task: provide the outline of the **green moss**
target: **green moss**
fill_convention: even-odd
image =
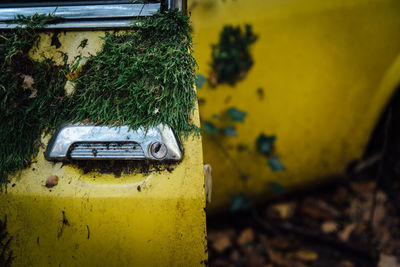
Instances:
[[[5,31],[0,34],[0,148],[0,184],[6,182],[8,174],[31,164],[32,156],[37,155],[40,145],[40,136],[42,132],[53,128],[60,123],[59,111],[63,106],[64,91],[63,87],[66,80],[61,67],[55,66],[52,61],[48,60],[37,62],[32,61],[28,55],[29,49],[39,40],[38,29],[55,19],[49,17],[36,15],[30,18],[19,16],[17,22],[25,26],[11,31]]]
[[[74,114],[74,121],[80,121],[87,120],[101,124],[124,124],[136,129],[140,126],[153,126],[163,123],[171,126],[178,132],[189,133],[198,128],[189,122],[196,97],[194,86],[196,79],[195,73],[196,61],[190,53],[192,41],[189,30],[189,21],[187,17],[176,11],[170,11],[165,13],[158,13],[151,17],[146,18],[143,22],[143,26],[132,32],[121,34],[105,34],[103,50],[99,54],[88,59],[75,83],[75,92],[71,100]]]
[[[215,86],[220,83],[226,83],[233,85],[238,81],[244,78],[253,64],[253,60],[249,48],[259,38],[253,33],[251,25],[245,24],[245,31],[242,31],[240,27],[226,26],[222,30],[218,44],[212,46],[212,64],[211,62],[212,72],[209,79],[212,86]]]
[[[0,183],[6,182],[9,174],[19,169],[29,166],[41,147],[40,138],[43,132],[47,133],[66,122],[88,122],[111,125],[128,125],[136,130],[139,126],[150,127],[162,123],[173,127],[177,133],[186,136],[193,132],[198,133],[198,127],[190,122],[196,99],[194,88],[196,63],[191,54],[192,44],[187,16],[177,11],[158,12],[152,17],[143,18],[140,28],[124,33],[107,33],[104,39],[103,49],[98,55],[89,57],[78,77],[74,79],[75,91],[72,95],[66,97],[64,88],[70,68],[66,63],[62,66],[55,66],[51,60],[33,61],[28,57],[28,52],[39,40],[38,30],[48,23],[57,20],[50,16],[35,15],[31,17],[19,16],[16,22],[24,26],[0,33],[0,117]]]

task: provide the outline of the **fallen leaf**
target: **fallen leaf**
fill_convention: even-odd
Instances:
[[[57,185],[58,183],[59,178],[55,175],[52,175],[48,177],[46,181],[45,185],[47,188],[51,188]]]
[[[305,262],[314,261],[318,259],[318,255],[315,251],[301,249],[297,251],[292,255],[296,258],[302,261],[307,261]]]
[[[213,232],[210,232],[208,236],[208,240],[209,240],[212,247],[215,250],[219,253],[221,253],[232,246],[231,238],[230,237],[229,232],[225,231],[217,231]]]
[[[75,86],[74,82],[67,80],[66,84],[65,82],[64,90],[66,95],[68,96],[73,94],[75,90]]]
[[[31,93],[29,97],[27,98],[35,98],[37,95],[37,90],[33,88],[34,81],[33,77],[29,75],[21,74],[20,77],[24,79],[23,80],[22,88],[25,89],[31,90]]]
[[[378,267],[399,267],[400,265],[398,262],[396,257],[391,255],[381,254],[380,255],[379,261],[378,263]]]
[[[247,266],[258,267],[258,266],[262,267],[265,266],[265,260],[262,254],[253,252],[249,254],[246,262],[247,264]]]
[[[350,185],[351,189],[361,196],[367,197],[368,195],[372,195],[375,188],[376,181],[363,181],[361,182],[354,182],[350,183]]]
[[[23,80],[22,88],[31,90],[33,89],[32,85],[34,84],[34,80],[32,76],[23,74],[21,74],[20,77],[24,79]]]
[[[323,232],[327,234],[331,233],[336,232],[338,228],[338,224],[334,221],[326,221],[322,223],[321,228]]]
[[[336,191],[334,195],[331,199],[333,202],[334,203],[340,205],[347,204],[351,199],[351,195],[348,191],[344,186],[340,186]]]
[[[384,203],[380,202],[377,201],[374,211],[373,216],[372,227],[373,225],[374,230],[377,230],[380,225],[386,216],[387,214],[386,205],[385,207]]]
[[[352,224],[347,224],[342,231],[338,234],[339,238],[343,241],[348,241],[349,238],[354,229],[356,228],[357,224],[355,223],[350,223]]]
[[[268,255],[270,260],[274,263],[281,266],[286,266],[286,261],[284,257],[283,253],[279,252],[276,251],[271,249],[267,249],[267,253]]]
[[[237,243],[242,246],[244,246],[248,244],[253,242],[254,240],[254,231],[250,228],[245,228],[240,234],[237,240]]]
[[[331,220],[335,219],[336,217],[340,215],[340,213],[337,209],[322,200],[310,198],[308,199],[303,204],[301,210],[304,213],[314,218],[314,219]]]
[[[354,265],[351,261],[347,260],[342,260],[339,264],[339,266],[337,267],[354,267]]]
[[[275,249],[282,250],[286,250],[292,247],[293,243],[291,242],[286,238],[279,236],[276,237],[268,240],[268,246],[272,247]]]
[[[287,219],[292,216],[293,216],[295,208],[295,203],[293,202],[289,202],[291,203],[280,203],[272,205],[271,208],[273,210],[278,214],[281,219]]]
[[[232,261],[236,262],[240,260],[240,254],[238,250],[233,250],[231,254],[230,253],[230,257],[231,261]]]

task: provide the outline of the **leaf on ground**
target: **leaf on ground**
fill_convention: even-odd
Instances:
[[[257,139],[256,142],[257,148],[260,153],[264,155],[267,155],[271,153],[273,148],[274,143],[276,139],[276,137],[274,136],[269,136],[262,134],[260,134]]]
[[[230,108],[225,112],[229,115],[232,122],[244,122],[245,119],[247,115],[247,113],[243,111],[236,109],[238,108],[233,107],[231,108]]]
[[[339,263],[338,267],[354,267],[354,265],[351,261],[347,260],[343,260]]]
[[[204,131],[209,133],[213,135],[216,135],[218,132],[218,130],[213,123],[209,121],[205,121],[204,126],[203,124],[203,129]]]
[[[20,77],[24,79],[23,80],[22,88],[25,89],[31,90],[31,93],[29,97],[27,98],[35,98],[37,95],[37,90],[33,88],[34,81],[33,77],[29,75],[21,74]]]
[[[354,223],[349,223],[351,224],[347,224],[344,228],[338,235],[341,240],[346,242],[347,241],[348,241],[350,236],[356,227],[358,225]]]
[[[245,246],[254,241],[254,233],[253,229],[249,228],[245,228],[240,234],[237,240],[237,243],[241,246]]]
[[[360,182],[351,182],[350,185],[351,189],[359,194],[359,195],[364,196],[367,194],[368,195],[372,195],[375,188],[376,182],[374,181],[362,181]]]
[[[339,216],[340,216],[340,212],[334,207],[326,202],[319,199],[309,198],[302,205],[301,212],[310,216],[315,219],[322,220],[332,220]]]
[[[293,256],[298,259],[302,261],[307,261],[305,262],[314,261],[318,259],[318,255],[315,251],[309,250],[301,249],[297,251],[296,251]]]
[[[287,168],[283,165],[278,156],[273,156],[268,158],[267,163],[270,168],[273,172],[280,171],[285,171],[286,169]]]
[[[245,266],[255,266],[253,267],[260,266],[265,266],[265,260],[262,254],[255,252],[251,252],[247,257],[247,265]]]
[[[234,126],[228,126],[224,128],[221,131],[224,136],[237,137],[237,133]]]
[[[268,240],[268,244],[267,245],[279,250],[287,250],[292,247],[293,247],[294,243],[289,241],[290,240],[286,237],[282,236],[277,236],[273,238]]]
[[[280,266],[286,266],[286,261],[284,257],[283,253],[270,249],[267,249],[267,253],[269,257],[270,261]]]
[[[271,206],[272,210],[273,210],[279,215],[280,219],[287,219],[293,216],[295,208],[295,203],[293,202],[289,202],[287,203],[281,203],[275,204]]]
[[[197,74],[196,77],[196,87],[197,89],[201,89],[203,86],[203,85],[207,80],[208,79],[201,74]]]
[[[283,193],[284,192],[284,188],[281,184],[274,182],[269,182],[268,184],[271,189],[277,194],[279,195]]]
[[[230,210],[232,212],[245,211],[249,210],[250,206],[250,204],[248,198],[243,194],[238,194],[233,196],[232,195],[232,200]]]
[[[213,231],[208,234],[208,240],[210,241],[212,248],[216,250],[217,252],[221,253],[232,246],[232,244],[230,236],[228,232],[226,231]]]
[[[400,267],[400,264],[398,262],[396,257],[391,255],[381,254],[380,255],[379,261],[378,263],[378,267]]]
[[[378,191],[377,193],[376,200],[376,205],[374,211],[372,225],[374,229],[374,230],[378,230],[379,227],[387,215],[387,207],[385,204],[386,200],[386,196],[382,191]]]
[[[33,88],[34,81],[33,77],[29,75],[21,74],[20,77],[24,79],[23,80],[22,88],[32,90]]]
[[[324,233],[329,234],[337,231],[338,227],[338,223],[334,221],[326,221],[322,223],[321,228],[321,229]]]

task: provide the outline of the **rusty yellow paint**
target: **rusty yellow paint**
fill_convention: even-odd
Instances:
[[[389,99],[399,84],[400,74],[400,2],[396,0],[331,0],[327,1],[311,0],[302,1],[296,0],[229,0],[223,1],[201,0],[190,0],[189,4],[194,31],[195,55],[200,67],[199,72],[208,77],[210,72],[211,44],[216,44],[223,26],[251,24],[259,38],[250,49],[255,61],[246,78],[233,87],[223,84],[211,89],[207,84],[197,93],[204,103],[200,107],[201,118],[218,124],[218,120],[213,118],[213,114],[220,114],[231,106],[246,111],[248,115],[244,123],[235,123],[238,137],[213,137],[208,134],[203,135],[204,163],[210,163],[213,169],[213,200],[210,211],[230,205],[232,195],[244,193],[253,198],[264,198],[274,195],[272,183],[282,185],[285,192],[294,188],[319,183],[343,174],[348,163],[361,157],[375,125]],[[257,152],[255,140],[261,133],[277,136],[274,154],[280,157],[287,170],[283,172],[272,172],[266,164],[267,159]],[[249,146],[248,150],[240,151],[236,148],[239,144]],[[265,93],[262,99],[256,91],[261,87]]]
[[[13,266],[202,266],[207,258],[206,244],[205,203],[204,182],[202,160],[201,138],[189,137],[182,142],[185,151],[184,160],[171,171],[154,172],[147,175],[139,174],[122,174],[119,179],[110,174],[102,174],[94,172],[84,174],[82,170],[70,165],[63,166],[59,163],[52,163],[44,160],[43,148],[32,166],[11,176],[6,192],[0,193],[0,218],[7,216],[7,230],[12,238],[10,249],[13,254]],[[52,57],[56,60],[61,60],[57,52],[67,53],[70,63],[79,52],[83,55],[93,54],[100,49],[102,32],[73,32],[59,33],[59,38],[62,45],[58,50],[50,45],[50,34],[43,33],[37,50],[32,51],[32,56],[37,59],[44,57]],[[59,184],[51,188],[45,187],[46,179],[51,175],[59,176]],[[88,39],[88,46],[84,49],[77,48],[82,39]],[[194,123],[199,124],[199,116],[197,110],[193,116]],[[49,135],[42,140],[46,143]]]

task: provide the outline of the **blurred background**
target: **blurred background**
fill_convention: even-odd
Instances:
[[[400,97],[398,90],[400,83],[400,2],[393,0],[340,0],[336,1],[298,0],[189,0],[188,9],[193,23],[194,55],[198,63],[197,86],[203,135],[204,162],[210,165],[212,170],[212,198],[207,207],[208,218],[209,266],[400,266],[400,236],[399,157]]]

